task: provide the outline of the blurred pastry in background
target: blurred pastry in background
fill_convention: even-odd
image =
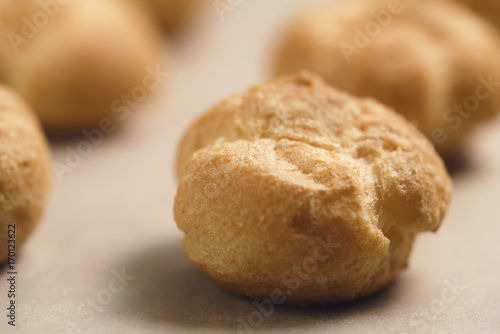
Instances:
[[[301,69],[308,69],[320,75],[329,83],[352,94],[363,97],[372,97],[392,107],[417,125],[434,143],[438,151],[445,156],[455,155],[460,149],[466,136],[477,124],[493,117],[500,110],[500,37],[497,31],[487,22],[461,5],[446,1],[427,0],[415,1],[369,0],[337,4],[303,13],[292,25],[276,59],[275,70],[276,75],[291,73]]]
[[[500,29],[500,0],[457,0],[465,4],[481,15],[482,15],[488,19],[493,23]]]
[[[0,80],[18,91],[39,116],[44,127],[50,132],[63,132],[80,131],[85,128],[98,126],[104,118],[123,117],[120,113],[120,104],[141,102],[151,93],[144,81],[159,67],[164,49],[163,37],[147,9],[142,4],[126,0],[73,0],[65,4],[54,2],[0,0],[0,30],[7,36],[0,44],[0,72]],[[142,87],[136,97],[130,96],[134,87]]]
[[[184,24],[189,18],[194,9],[200,2],[200,0],[144,0],[153,10],[160,20],[163,26],[169,30],[175,30]]]
[[[50,189],[52,173],[51,169],[50,156],[46,139],[37,118],[27,105],[12,90],[0,85],[0,263],[4,262],[8,257],[13,258],[17,256],[19,249],[37,224],[43,212]]]

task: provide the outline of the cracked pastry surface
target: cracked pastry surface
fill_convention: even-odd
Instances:
[[[45,138],[37,119],[25,103],[20,100],[18,96],[4,86],[0,86],[0,263],[7,259],[8,251],[9,225],[16,224],[16,254],[20,253],[19,248],[30,234],[36,225],[43,211],[50,187],[52,173],[49,152]]]
[[[391,107],[418,126],[421,131],[434,142],[439,153],[445,156],[456,154],[463,146],[464,139],[478,124],[495,116],[500,109],[500,35],[490,24],[463,6],[449,1],[429,0],[412,1],[408,0],[360,0],[307,11],[299,16],[291,25],[278,52],[275,64],[275,74],[280,75],[289,74],[304,69],[310,70],[322,76],[329,84],[357,96],[374,98]]]
[[[426,138],[402,117],[375,101],[354,98],[328,86],[317,77],[306,72],[258,85],[241,94],[233,95],[199,118],[188,130],[180,146],[178,161],[179,186],[175,201],[175,219],[180,229],[185,232],[184,244],[188,257],[207,274],[233,293],[259,299],[270,299],[272,294],[281,292],[287,303],[304,305],[349,300],[373,293],[392,281],[398,272],[406,266],[412,243],[417,233],[437,230],[446,212],[451,194],[451,182],[442,161]]]

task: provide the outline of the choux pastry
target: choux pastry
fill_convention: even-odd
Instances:
[[[127,0],[74,0],[70,1],[2,0],[0,4],[0,28],[7,36],[0,44],[0,64],[4,63],[6,68],[0,67],[0,80],[18,91],[39,116],[44,127],[50,132],[69,132],[96,127],[102,119],[123,117],[114,101],[120,101],[124,95],[129,95],[134,87],[142,86],[144,78],[148,75],[147,67],[155,68],[159,64],[163,45],[161,34],[147,10],[141,4]],[[146,95],[152,94],[148,90]]]
[[[26,104],[12,91],[4,86],[0,86],[0,263],[6,261],[8,257],[15,260],[20,248],[35,227],[43,211],[48,195],[51,182],[51,167],[49,150],[45,137],[36,117]]]
[[[275,66],[275,74],[281,75],[307,69],[319,74],[330,84],[357,96],[374,98],[390,106],[418,126],[421,131],[433,141],[438,151],[445,156],[456,154],[461,149],[467,134],[478,124],[495,116],[500,109],[500,35],[490,24],[463,6],[448,1],[430,0],[362,0],[341,3],[303,13],[292,25],[278,53]]]
[[[174,215],[179,228],[185,233],[184,244],[188,257],[200,268],[222,286],[235,294],[273,302],[305,305],[350,300],[371,294],[393,281],[399,271],[406,267],[414,239],[419,232],[438,230],[448,207],[452,189],[451,180],[441,159],[436,153],[432,144],[411,124],[395,112],[373,100],[355,98],[328,86],[314,75],[304,72],[258,85],[241,94],[233,95],[199,118],[188,130],[180,146],[178,165],[179,186],[175,200]]]

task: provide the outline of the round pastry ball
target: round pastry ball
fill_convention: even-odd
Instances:
[[[43,211],[51,183],[51,168],[50,157],[47,143],[38,121],[30,109],[15,93],[3,86],[0,86],[0,263],[5,261],[8,256],[8,245],[13,245],[9,240],[15,236],[15,253],[18,254],[19,248],[30,234],[38,222]]]
[[[275,67],[276,74],[282,75],[306,68],[322,76],[328,83],[357,96],[372,97],[390,106],[418,126],[420,130],[434,142],[438,151],[444,155],[453,155],[459,151],[467,134],[478,124],[495,116],[500,108],[500,36],[491,25],[464,7],[447,1],[425,0],[415,1],[403,0],[365,0],[339,4],[306,12],[293,24],[278,54]]]
[[[394,280],[398,272],[406,267],[414,239],[419,232],[438,230],[448,207],[453,186],[443,163],[430,142],[412,125],[401,116],[373,100],[356,98],[328,86],[317,77],[305,72],[258,85],[241,94],[231,96],[197,120],[190,128],[181,143],[178,164],[180,183],[175,200],[175,219],[180,229],[185,232],[184,244],[188,257],[201,269],[224,287],[235,294],[263,300],[276,300],[292,304],[329,303],[353,299],[373,293]]]
[[[149,5],[150,5],[154,12],[159,18],[164,27],[170,30],[174,30],[185,23],[188,19],[193,10],[200,0],[143,0]]]
[[[496,0],[457,0],[465,4],[481,15],[485,17],[491,21],[498,28],[500,28],[500,1]]]
[[[147,90],[145,94],[140,93],[140,100],[130,96],[133,88],[144,87],[144,81],[151,71],[155,71],[160,61],[163,45],[159,30],[144,7],[132,1],[104,0],[75,0],[43,10],[38,1],[32,0],[17,1],[5,0],[0,8],[6,6],[2,21],[10,22],[8,31],[15,33],[5,40],[9,45],[11,53],[15,55],[3,80],[20,93],[40,117],[42,123],[47,130],[55,132],[79,131],[83,129],[97,127],[103,118],[123,117],[121,107],[127,103],[136,105],[153,92]],[[123,97],[128,95],[131,102],[123,102]],[[49,17],[44,25],[43,17]]]

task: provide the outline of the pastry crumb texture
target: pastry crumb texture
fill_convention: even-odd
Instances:
[[[43,212],[50,188],[52,173],[48,145],[38,121],[33,113],[25,103],[10,89],[0,86],[0,264],[7,259],[8,251],[9,230],[14,230],[8,225],[15,225],[15,250],[17,255],[21,246],[37,224]]]
[[[242,94],[233,95],[199,118],[187,132],[181,143],[178,158],[178,175],[180,182],[175,201],[175,219],[180,229],[185,232],[184,244],[188,257],[201,269],[225,288],[236,294],[258,299],[270,299],[281,293],[286,303],[303,305],[350,300],[373,293],[393,281],[399,271],[406,267],[415,236],[420,232],[437,230],[445,215],[451,198],[452,184],[443,162],[425,136],[401,116],[373,100],[356,98],[330,87],[313,74],[304,71],[255,86]]]

